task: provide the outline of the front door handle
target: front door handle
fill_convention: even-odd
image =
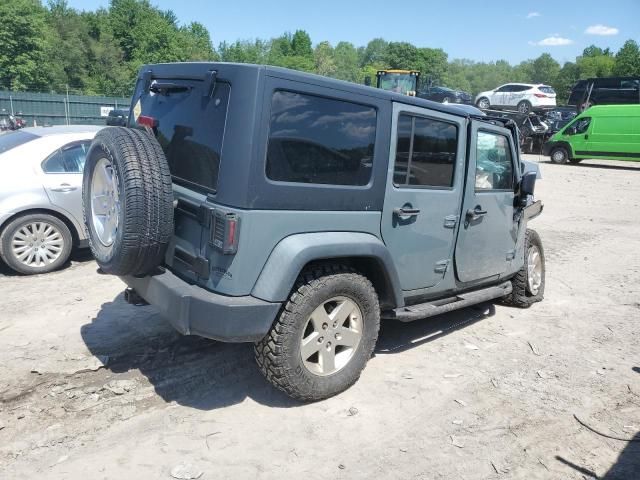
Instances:
[[[402,207],[401,208],[397,208],[393,210],[393,212],[396,216],[401,217],[406,217],[417,216],[420,212],[420,210],[418,209]]]
[[[588,140],[589,136],[588,134],[585,134],[584,138],[586,139],[584,140]]]
[[[478,205],[473,209],[471,209],[467,210],[466,215],[467,219],[472,220],[476,220],[482,217],[488,213],[486,210],[482,210],[482,206]]]
[[[56,187],[51,188],[51,191],[56,192],[69,192],[77,190],[77,187],[71,185],[66,183],[63,183]]]

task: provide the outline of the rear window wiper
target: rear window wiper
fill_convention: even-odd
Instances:
[[[164,95],[168,95],[170,93],[184,92],[189,90],[193,87],[184,85],[168,82],[158,82],[156,81],[151,84],[148,91],[155,93]]]

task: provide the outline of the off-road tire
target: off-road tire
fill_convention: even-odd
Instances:
[[[149,274],[161,264],[174,229],[172,180],[167,161],[161,147],[155,138],[145,131],[122,127],[108,127],[99,131],[89,149],[84,169],[83,190],[83,213],[91,250],[102,272],[121,276]],[[107,247],[102,243],[95,232],[92,220],[91,183],[96,164],[102,157],[111,162],[114,171],[120,204],[118,215],[118,227],[113,243]]]
[[[552,149],[550,153],[550,158],[551,162],[558,164],[566,164],[570,159],[568,150],[564,147],[559,146]]]
[[[65,222],[52,215],[41,213],[34,213],[19,216],[13,220],[4,228],[0,234],[0,256],[10,268],[19,273],[25,275],[29,275],[47,273],[58,269],[64,265],[68,260],[73,246],[73,238],[71,233]],[[62,238],[62,244],[61,251],[57,258],[49,264],[44,266],[39,267],[26,265],[19,260],[14,253],[11,244],[15,234],[19,229],[26,225],[34,223],[42,223],[52,225],[60,234]]]
[[[517,109],[519,113],[523,114],[527,114],[531,112],[532,110],[532,104],[527,100],[521,100],[517,105]]]
[[[522,308],[528,308],[534,303],[542,301],[544,297],[545,279],[546,268],[544,251],[541,240],[537,232],[528,228],[525,237],[524,262],[523,266],[511,280],[512,286],[512,293],[502,299],[506,305]],[[531,245],[537,246],[539,250],[542,262],[542,281],[537,293],[534,295],[529,291],[528,284],[528,267],[527,263],[528,253]]]
[[[380,322],[380,312],[378,298],[374,288],[367,278],[342,265],[323,265],[305,271],[299,277],[289,299],[283,307],[268,334],[260,341],[255,343],[254,350],[256,361],[262,373],[270,383],[290,396],[301,401],[316,401],[328,398],[345,390],[356,382],[372,354],[377,340]],[[303,330],[311,312],[323,302],[335,296],[345,296],[355,302],[362,312],[363,330],[361,339],[351,359],[343,368],[328,376],[317,376],[305,367],[300,354],[300,344],[303,334]]]

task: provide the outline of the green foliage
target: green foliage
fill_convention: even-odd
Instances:
[[[491,89],[508,82],[545,83],[555,87],[560,102],[566,99],[572,85],[581,78],[617,75],[640,75],[640,49],[636,41],[629,39],[617,53],[592,45],[584,49],[582,55],[562,66],[547,53],[513,66],[502,59],[492,62],[478,62],[462,59],[449,60],[447,53],[441,49],[415,46],[407,42],[388,42],[382,38],[375,38],[359,48],[348,42],[340,42],[334,46],[325,41],[314,46],[307,31],[300,30],[267,40],[258,39],[221,42],[215,51],[208,29],[197,21],[183,26],[173,11],[160,9],[147,0],[110,0],[108,7],[82,13],[68,6],[67,0],[48,0],[45,7],[40,0],[0,0],[0,88],[8,89],[64,92],[68,86],[71,91],[109,95],[130,95],[137,72],[142,64],[161,62],[222,60],[228,62],[267,64],[305,71],[359,83],[369,76],[373,84],[377,70],[388,69],[420,70],[423,80],[475,93]]]
[[[633,40],[628,40],[618,52],[615,57],[615,65],[613,69],[613,74],[621,76],[640,76],[640,49],[637,42]]]
[[[48,73],[42,67],[48,63],[52,50],[48,41],[50,30],[47,24],[47,13],[38,0],[13,0],[0,2],[0,58],[0,86],[17,90],[25,90],[31,88],[46,88],[48,81]]]

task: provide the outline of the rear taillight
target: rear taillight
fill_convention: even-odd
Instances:
[[[534,96],[538,98],[547,98],[547,95],[539,93],[534,93]]]
[[[154,118],[149,116],[141,115],[137,117],[137,121],[138,125],[151,128],[155,128],[157,125],[157,119]]]
[[[236,254],[239,237],[239,219],[237,215],[233,213],[226,213],[216,210],[213,214],[210,233],[210,243],[218,250],[227,255]]]

